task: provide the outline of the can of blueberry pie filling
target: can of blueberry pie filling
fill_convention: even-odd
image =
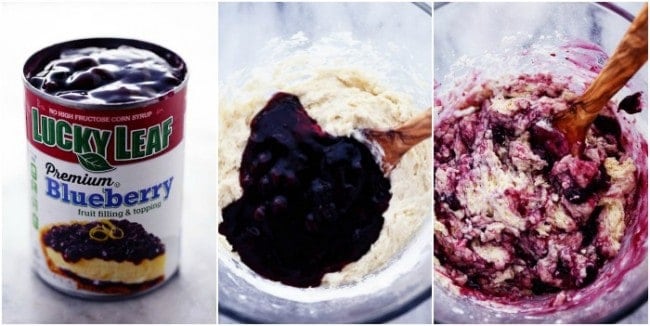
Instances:
[[[30,180],[31,231],[33,247],[33,266],[40,278],[56,289],[75,296],[99,298],[124,297],[149,291],[172,277],[178,269],[180,237],[184,149],[183,139],[187,69],[183,60],[173,52],[157,45],[136,40],[109,38],[96,38],[71,41],[50,46],[32,55],[24,66],[26,136],[28,141],[28,165]]]

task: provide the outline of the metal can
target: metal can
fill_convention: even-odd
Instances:
[[[183,141],[187,69],[185,63],[177,54],[157,45],[137,40],[110,38],[96,38],[70,41],[48,47],[32,55],[24,66],[26,136],[28,141],[28,161],[31,179],[30,193],[33,254],[33,266],[40,278],[56,289],[75,296],[108,298],[128,296],[145,292],[162,284],[176,273],[179,262],[184,149]]]

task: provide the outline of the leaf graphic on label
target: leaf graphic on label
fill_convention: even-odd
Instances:
[[[90,153],[77,154],[78,160],[82,167],[90,172],[99,172],[99,173],[111,171],[115,169],[115,167],[111,166],[105,158],[100,155],[96,153],[88,152]]]

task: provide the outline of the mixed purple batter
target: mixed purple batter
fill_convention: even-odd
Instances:
[[[582,288],[594,282],[601,268],[619,253],[626,228],[630,223],[638,191],[636,180],[645,166],[639,166],[625,149],[627,140],[615,115],[616,106],[611,101],[596,120],[588,133],[584,153],[579,157],[570,156],[568,145],[560,133],[552,128],[549,119],[570,107],[578,96],[570,91],[569,80],[545,74],[506,77],[496,81],[478,82],[437,101],[438,113],[434,134],[435,148],[435,241],[434,252],[445,274],[457,285],[490,297],[521,298]],[[629,113],[638,112],[641,106],[638,93],[622,101],[620,108]]]

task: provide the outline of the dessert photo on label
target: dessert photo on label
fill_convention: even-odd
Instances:
[[[415,322],[430,323],[431,265],[432,145],[431,138],[431,34],[429,5],[364,3],[224,3],[219,5],[220,17],[218,179],[218,210],[219,310],[220,322],[364,322],[389,320],[399,316]],[[243,34],[250,36],[245,45],[238,36]],[[242,23],[255,20],[259,26]]]
[[[65,276],[77,281],[78,287],[96,292],[115,293],[128,293],[132,291],[141,291],[155,285],[164,280],[165,270],[165,247],[159,238],[152,234],[148,234],[140,224],[126,220],[115,220],[103,219],[98,221],[88,222],[72,222],[68,224],[58,224],[45,226],[40,229],[42,250],[50,270],[55,273]]]
[[[434,9],[434,77],[434,319],[441,323],[577,323],[611,322],[624,318],[642,321],[647,315],[632,313],[647,301],[647,172],[647,6],[638,5],[636,17],[613,5],[581,3],[536,4],[509,3],[450,3]],[[601,35],[581,32],[583,26],[598,26]],[[459,30],[457,19],[462,16],[468,23]],[[495,11],[502,17],[492,20]]]

